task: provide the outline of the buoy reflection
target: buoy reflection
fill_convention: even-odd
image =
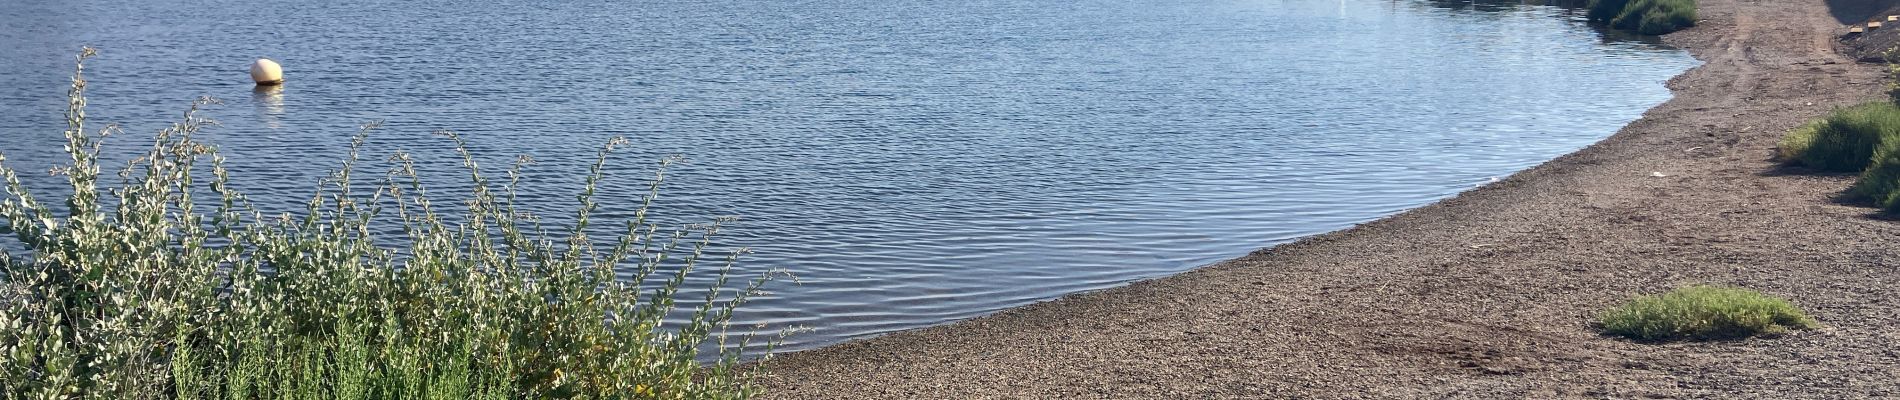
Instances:
[[[260,118],[268,128],[276,129],[281,127],[279,119],[285,112],[283,99],[284,85],[267,85],[265,86],[255,86],[252,95],[253,102],[256,106]]]

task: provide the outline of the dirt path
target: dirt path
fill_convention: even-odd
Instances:
[[[1838,24],[1821,0],[1702,0],[1704,25],[1666,38],[1707,63],[1669,82],[1677,96],[1600,144],[1446,201],[1349,230],[1318,236],[1175,276],[1010,310],[988,317],[782,356],[770,363],[769,391],[778,398],[1135,398],[1582,397],[1847,398],[1900,396],[1900,223],[1869,218],[1873,210],[1832,201],[1852,177],[1783,174],[1767,159],[1779,134],[1829,109],[1877,97],[1881,81],[1877,66],[1854,64],[1833,50]],[[1593,314],[1631,296],[1693,283],[1735,284],[1789,297],[1829,327],[1773,340],[1647,345],[1603,338],[1588,326]]]

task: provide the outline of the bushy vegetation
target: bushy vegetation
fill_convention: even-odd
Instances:
[[[1793,131],[1781,141],[1778,151],[1783,160],[1816,169],[1833,172],[1855,172],[1863,170],[1871,163],[1874,152],[1886,138],[1900,137],[1900,106],[1884,101],[1876,101],[1834,111],[1823,119],[1811,122]]]
[[[1836,110],[1825,118],[1808,123],[1792,131],[1781,140],[1777,149],[1779,159],[1786,164],[1804,166],[1824,171],[1839,172],[1861,172],[1862,174],[1849,194],[1854,197],[1871,201],[1880,207],[1891,212],[1900,212],[1900,149],[1900,111],[1900,107],[1889,101],[1878,101]]]
[[[1862,174],[1848,193],[1854,197],[1870,201],[1888,213],[1900,213],[1900,137],[1892,137],[1892,140],[1887,140],[1875,154],[1872,163]]]
[[[1885,63],[1885,74],[1887,78],[1886,91],[1890,101],[1900,103],[1900,47],[1894,47],[1887,50],[1882,53],[1882,58]]]
[[[1696,18],[1696,0],[1591,0],[1588,7],[1587,18],[1592,21],[1606,24],[1614,28],[1635,31],[1643,34],[1656,35],[1664,34],[1694,26]]]
[[[223,157],[192,135],[209,124],[194,111],[156,136],[149,151],[124,165],[116,184],[102,183],[101,142],[117,129],[88,130],[83,70],[88,48],[72,81],[65,138],[71,164],[56,169],[73,191],[51,203],[27,190],[15,170],[0,165],[7,195],[0,204],[0,233],[15,238],[27,254],[0,254],[0,337],[0,399],[145,398],[297,399],[744,398],[753,395],[755,370],[740,363],[742,343],[728,343],[726,329],[733,312],[768,279],[762,276],[739,288],[722,289],[738,251],[708,258],[718,275],[697,306],[675,307],[682,290],[723,221],[671,231],[651,225],[644,211],[662,180],[657,173],[635,219],[613,228],[623,233],[603,241],[587,235],[604,164],[622,139],[599,151],[578,197],[573,226],[554,236],[512,202],[525,158],[508,170],[506,183],[491,182],[453,133],[473,192],[459,202],[436,203],[415,173],[414,161],[401,152],[388,159],[390,171],[370,180],[355,177],[363,136],[358,134],[349,155],[299,215],[263,215],[229,185]],[[700,350],[717,351],[718,361],[702,365]]]
[[[1772,297],[1747,289],[1713,286],[1689,286],[1658,295],[1641,296],[1600,315],[1599,322],[1606,333],[1642,340],[1654,341],[1688,339],[1726,339],[1781,334],[1797,329],[1812,329],[1819,325],[1787,300]]]

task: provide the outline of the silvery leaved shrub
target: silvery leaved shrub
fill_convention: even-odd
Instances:
[[[649,223],[645,210],[658,192],[663,173],[656,173],[634,219],[620,222],[619,235],[603,242],[587,236],[608,154],[629,143],[617,138],[597,153],[566,234],[551,235],[513,203],[525,157],[507,171],[508,182],[499,185],[482,174],[458,135],[441,133],[456,145],[473,192],[448,208],[432,201],[406,153],[388,158],[389,171],[371,179],[357,178],[360,149],[373,123],[355,137],[346,161],[325,180],[300,215],[264,215],[230,186],[224,157],[192,135],[211,125],[194,104],[183,120],[156,134],[149,149],[110,176],[101,170],[101,143],[118,128],[88,130],[83,65],[93,50],[81,53],[69,92],[65,150],[71,162],[54,170],[72,189],[64,198],[35,196],[0,158],[7,196],[0,203],[0,232],[18,251],[0,258],[0,399],[266,398],[287,399],[748,398],[757,392],[750,380],[759,372],[740,360],[753,334],[726,334],[731,317],[775,272],[727,289],[727,277],[742,249],[719,256],[704,256],[724,221],[666,230]],[[710,269],[713,283],[690,307],[675,304],[690,274]],[[382,227],[400,228],[402,235],[387,235]]]

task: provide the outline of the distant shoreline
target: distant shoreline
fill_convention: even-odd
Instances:
[[[1781,174],[1769,157],[1776,140],[1789,129],[1834,108],[1876,98],[1883,87],[1879,66],[1856,63],[1835,51],[1842,28],[1823,1],[1758,2],[1702,0],[1698,26],[1664,37],[1706,63],[1669,81],[1676,96],[1600,143],[1456,197],[1343,231],[1320,235],[1177,275],[1012,309],[991,316],[778,356],[769,363],[768,398],[970,398],[1705,397],[1838,398],[1900,395],[1900,355],[1895,350],[1900,314],[1900,223],[1868,217],[1874,210],[1833,201],[1852,177]],[[1733,284],[1788,298],[1811,311],[1828,328],[1776,339],[1654,345],[1604,338],[1588,325],[1593,314],[1632,296],[1694,283]]]

